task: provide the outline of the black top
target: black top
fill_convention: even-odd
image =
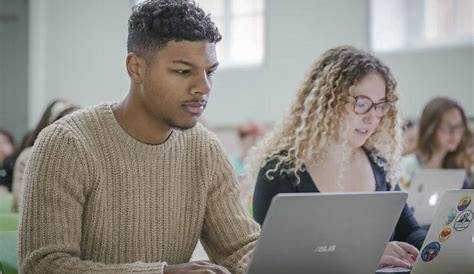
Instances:
[[[277,160],[271,160],[260,170],[257,179],[253,200],[253,216],[258,223],[262,225],[270,205],[272,198],[279,193],[296,193],[319,192],[308,171],[298,172],[301,181],[296,185],[297,178],[293,173],[289,174],[284,172],[280,174],[280,170],[269,173],[273,177],[272,181],[265,176],[266,171],[275,167]],[[427,231],[419,226],[410,209],[405,205],[396,226],[393,234],[391,240],[402,241],[411,244],[420,249],[426,236]],[[385,171],[381,167],[377,165],[369,154],[371,152],[365,151],[368,157],[375,177],[376,186],[374,191],[387,191],[391,189],[390,185],[386,180]]]

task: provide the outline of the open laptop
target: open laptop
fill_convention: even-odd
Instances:
[[[361,274],[374,273],[377,266],[405,203],[407,196],[406,192],[376,192],[372,193],[354,193],[328,194],[312,193],[280,194],[274,197],[263,225],[261,235],[248,270],[247,274],[307,274],[322,273],[326,274],[341,273]]]
[[[437,206],[435,217],[412,270],[400,268],[386,268],[382,270],[378,270],[377,273],[416,274],[474,274],[474,225],[472,224],[474,208],[474,190],[449,190],[443,195],[438,207]]]
[[[408,196],[407,203],[413,211],[415,217],[420,225],[430,225],[433,220],[435,209],[439,201],[441,196],[446,190],[455,189],[461,189],[466,175],[465,171],[462,169],[420,169],[416,171],[410,184],[406,184],[402,189],[408,192]]]

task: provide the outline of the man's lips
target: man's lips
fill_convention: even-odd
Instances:
[[[183,103],[182,105],[185,111],[191,114],[192,115],[197,116],[201,115],[205,108],[207,103],[205,100],[201,100],[203,101],[194,101]]]

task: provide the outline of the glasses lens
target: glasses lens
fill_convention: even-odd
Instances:
[[[372,103],[370,99],[362,97],[355,97],[356,101],[354,104],[354,112],[358,114],[363,114],[368,112],[372,105]]]
[[[389,102],[385,102],[380,104],[379,104],[375,106],[376,113],[379,117],[383,116],[388,113],[389,109],[390,111],[391,104]]]

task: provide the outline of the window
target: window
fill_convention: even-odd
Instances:
[[[223,36],[223,40],[217,44],[217,52],[221,68],[241,66],[255,66],[263,63],[265,47],[264,35],[264,0],[196,0],[196,3],[203,8],[205,12],[210,13],[219,30]],[[142,0],[130,0],[132,5]]]
[[[473,20],[474,8],[474,1],[468,0],[371,0],[370,4],[371,12],[371,24],[370,28],[372,49],[378,51],[386,51],[407,49],[469,44],[474,44],[474,24]]]

